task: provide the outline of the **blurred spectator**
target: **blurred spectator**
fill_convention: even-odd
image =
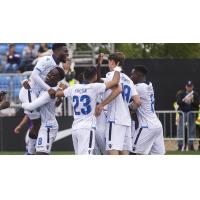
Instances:
[[[63,67],[65,72],[65,76],[64,83],[67,83],[67,85],[74,86],[72,85],[80,83],[75,79],[75,77],[74,64],[71,59],[67,59],[67,62],[65,63],[63,63]],[[64,101],[64,103],[62,105],[62,111],[64,115],[72,115],[72,113],[71,100],[69,98],[65,98]]]
[[[75,80],[75,77],[74,64],[71,59],[67,59],[67,62],[63,64],[63,66],[65,73],[65,81],[69,83],[70,86],[75,84],[76,83],[78,82]]]
[[[83,84],[84,83],[83,72],[81,72],[78,77],[78,80],[80,84]]]
[[[189,138],[194,138],[195,136],[195,126],[196,114],[190,114],[187,122],[187,113],[191,111],[198,111],[199,107],[199,96],[197,92],[193,90],[194,88],[192,81],[188,81],[185,87],[185,89],[178,93],[176,99],[177,97],[177,103],[179,106],[178,110],[183,111],[185,115],[185,121],[189,127],[189,132],[188,134]],[[183,130],[185,127],[185,125],[183,123],[183,117],[180,113],[179,117],[178,130],[177,128],[178,133],[178,137],[181,138],[183,137]],[[194,150],[193,141],[191,140],[188,141],[188,138],[186,138],[186,142],[188,142],[188,149],[193,151]],[[184,141],[180,140],[178,142],[178,147],[179,151],[183,150],[183,142]]]
[[[38,51],[35,47],[35,44],[31,43],[29,43],[24,49],[22,55],[22,62],[20,67],[20,71],[22,72],[27,71],[32,71],[34,66],[33,62],[38,56]]]
[[[48,44],[46,43],[41,43],[38,51],[38,55],[39,57],[43,56],[43,54],[49,50]]]
[[[18,70],[20,62],[20,55],[15,52],[15,46],[14,44],[10,44],[9,47],[6,59],[6,63],[3,68],[3,72],[6,73],[14,73]]]
[[[76,49],[76,43],[67,43],[67,46],[70,60],[73,56],[73,54]]]

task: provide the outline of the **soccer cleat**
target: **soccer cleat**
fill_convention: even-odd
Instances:
[[[33,155],[35,154],[31,154],[27,151],[23,154],[26,155]]]

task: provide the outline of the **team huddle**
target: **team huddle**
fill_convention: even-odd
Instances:
[[[67,86],[64,84],[59,83],[65,76],[62,64],[66,62],[68,51],[66,45],[61,43],[56,43],[52,45],[53,54],[50,56],[45,56],[40,59],[36,65],[29,79],[24,81],[19,97],[26,116],[25,120],[30,119],[32,123],[27,146],[27,153],[31,155],[37,154],[44,155],[50,154],[53,143],[55,140],[59,127],[56,118],[55,108],[61,101],[62,97],[70,97],[73,108],[74,121],[72,127],[72,137],[75,154],[80,155],[106,155],[104,154],[113,155],[146,154],[165,154],[165,150],[162,125],[157,116],[154,109],[154,92],[152,84],[146,80],[147,70],[144,66],[135,66],[130,77],[123,73],[122,68],[124,64],[125,58],[123,53],[119,52],[109,55],[108,60],[109,71],[104,79],[101,76],[100,66],[104,55],[100,53],[98,67],[89,67],[84,70],[83,75],[83,83],[72,86]]]

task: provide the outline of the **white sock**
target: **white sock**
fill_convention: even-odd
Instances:
[[[33,139],[29,137],[28,139],[27,148],[28,154],[34,155],[36,153],[35,148],[36,143],[37,139]]]

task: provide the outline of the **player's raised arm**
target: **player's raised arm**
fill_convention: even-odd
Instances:
[[[132,102],[129,106],[130,109],[134,111],[138,109],[138,107],[142,106],[141,105],[141,101],[139,95],[136,95],[132,97],[133,101]]]
[[[67,97],[70,96],[70,92],[71,92],[71,87],[67,87],[67,88],[65,88],[65,89],[64,88],[57,90],[56,95],[55,95],[56,97]],[[64,89],[64,90],[63,89]]]
[[[31,77],[34,81],[35,82],[39,84],[43,89],[48,91],[51,87],[43,81],[41,77],[40,76],[42,71],[44,71],[46,65],[45,62],[45,58],[41,58],[37,63],[31,75]]]
[[[122,91],[122,89],[120,85],[116,86],[118,87],[113,88],[111,94],[103,101],[98,105],[96,107],[95,111],[95,115],[98,116],[102,113],[101,112],[106,105],[107,105],[117,97]]]
[[[97,65],[96,70],[97,68],[97,82],[102,82],[101,77],[101,66],[104,58],[104,54],[102,53],[100,53],[98,57]]]
[[[106,85],[106,89],[110,89],[114,87],[117,87],[119,83],[120,79],[120,72],[119,71],[115,71],[113,79],[110,81],[105,83]]]
[[[45,93],[32,102],[30,103],[24,103],[22,104],[22,108],[26,110],[32,111],[42,106],[43,105],[44,105],[50,101],[51,99],[48,93],[46,91]]]
[[[140,95],[142,92],[143,91],[139,92],[141,89],[139,87],[135,88],[137,87],[133,84],[132,84],[131,88],[132,96],[132,100],[134,100],[130,103],[129,108],[134,111],[141,106],[141,100],[139,94],[138,96],[138,92]]]

